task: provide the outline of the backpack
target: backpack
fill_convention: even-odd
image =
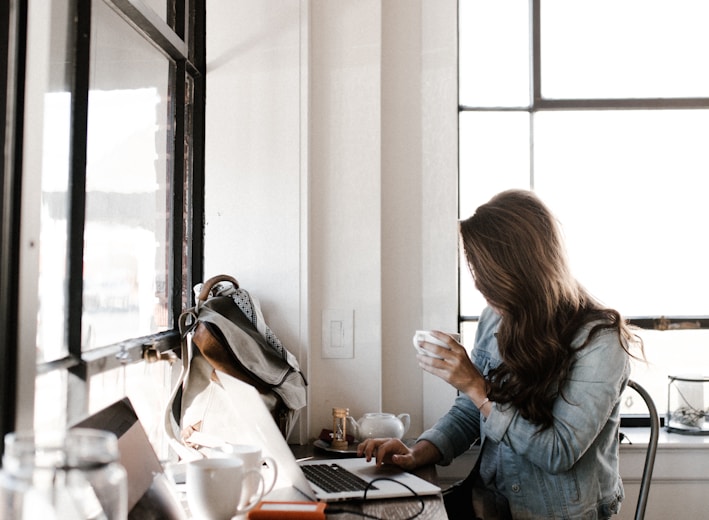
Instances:
[[[264,321],[259,304],[230,275],[218,275],[195,287],[196,305],[180,314],[179,325],[182,342],[182,372],[171,393],[165,412],[165,426],[171,445],[182,458],[196,458],[201,447],[213,447],[238,437],[239,425],[224,414],[228,400],[240,398],[228,394],[221,383],[220,378],[232,377],[247,383],[257,389],[284,437],[288,438],[306,402],[307,382],[295,358],[284,346]]]

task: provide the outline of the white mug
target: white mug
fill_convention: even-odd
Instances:
[[[276,462],[272,457],[262,456],[262,451],[260,447],[256,445],[240,444],[227,444],[219,448],[219,455],[214,452],[215,456],[222,456],[233,457],[241,459],[245,465],[245,469],[258,471],[261,475],[264,489],[263,494],[264,496],[272,490],[277,480],[278,470]],[[245,488],[246,496],[253,494],[258,489],[259,479],[253,475],[248,475],[248,486]]]
[[[263,497],[263,479],[257,470],[247,469],[241,459],[233,457],[225,458],[208,458],[188,462],[186,478],[188,504],[192,518],[206,520],[229,520],[236,515],[245,513],[257,505]],[[247,489],[252,478],[257,478],[260,484],[254,493],[249,494]],[[245,501],[245,505],[240,504]]]
[[[421,343],[426,342],[432,343],[448,349],[448,347],[443,341],[433,336],[430,331],[424,330],[417,330],[413,337],[413,345],[418,353],[431,357],[439,359],[443,359],[443,358],[421,347]],[[456,341],[460,343],[460,334],[456,333],[445,333]]]

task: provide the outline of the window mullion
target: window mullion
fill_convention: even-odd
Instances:
[[[642,329],[663,331],[676,330],[709,329],[709,316],[652,316],[650,317],[628,317],[629,323]]]
[[[531,0],[532,10],[532,16],[530,21],[531,55],[530,57],[531,61],[530,72],[531,76],[530,87],[531,88],[530,99],[532,110],[533,112],[539,104],[542,98],[541,93],[541,27],[540,8],[541,0]]]
[[[590,110],[630,110],[635,109],[642,110],[665,109],[675,110],[676,109],[709,109],[709,98],[622,98],[612,99],[539,99],[537,110],[581,110],[585,109]]]
[[[5,2],[0,9],[0,36],[5,54],[0,56],[0,70],[6,81],[0,100],[3,105],[0,110],[4,116],[5,126],[0,132],[0,139],[5,151],[3,162],[0,166],[0,211],[2,218],[0,225],[0,329],[0,364],[4,367],[17,367],[19,355],[17,295],[19,291],[20,251],[20,208],[22,169],[21,153],[24,97],[23,92],[25,65],[25,48],[22,42],[26,33],[27,17],[27,6],[22,2]],[[16,370],[5,369],[0,387],[0,456],[4,450],[4,435],[15,428],[19,377]]]
[[[171,223],[168,240],[171,245],[170,272],[168,279],[172,285],[170,289],[171,311],[173,318],[173,327],[177,327],[177,318],[182,310],[183,246],[177,246],[185,243],[185,204],[185,175],[186,145],[185,133],[186,125],[186,81],[185,60],[180,60],[176,67],[172,67],[170,73],[176,77],[170,83],[175,95],[171,96],[170,117],[174,122],[173,151],[171,200],[173,207]]]
[[[529,140],[529,185],[530,189],[534,189],[535,185],[535,150],[534,143],[535,139],[534,126],[534,115],[541,102],[541,20],[540,11],[541,0],[531,0],[531,14],[529,34],[530,36],[530,89]]]
[[[153,42],[169,56],[173,59],[177,61],[188,58],[188,48],[184,41],[163,20],[156,16],[152,9],[148,8],[141,2],[133,0],[106,0],[111,5],[134,25],[147,35],[149,40]]]
[[[71,100],[71,167],[69,193],[69,203],[67,278],[67,309],[66,338],[69,357],[80,360],[82,352],[83,264],[86,194],[85,195],[86,178],[88,115],[90,52],[91,16],[91,0],[79,0],[76,5],[77,9],[74,38],[74,62]],[[85,414],[88,409],[88,395],[85,366],[80,362],[70,367],[67,394],[67,419],[71,421]]]
[[[91,0],[78,0],[77,7],[74,42],[74,62],[71,99],[71,177],[69,189],[69,207],[67,277],[68,283],[67,292],[67,346],[70,355],[81,358],[83,279],[83,259],[86,197],[85,193],[86,181],[89,84],[91,8]]]

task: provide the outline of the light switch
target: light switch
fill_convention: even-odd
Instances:
[[[353,310],[325,309],[322,313],[322,358],[354,358],[353,345]]]
[[[333,350],[342,349],[344,344],[343,337],[343,333],[344,333],[342,321],[338,320],[330,321],[330,346]]]

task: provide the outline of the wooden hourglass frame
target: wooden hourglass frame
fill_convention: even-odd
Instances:
[[[332,408],[333,422],[333,433],[331,446],[333,449],[344,450],[348,448],[348,442],[346,436],[346,420],[349,410],[346,408]]]

